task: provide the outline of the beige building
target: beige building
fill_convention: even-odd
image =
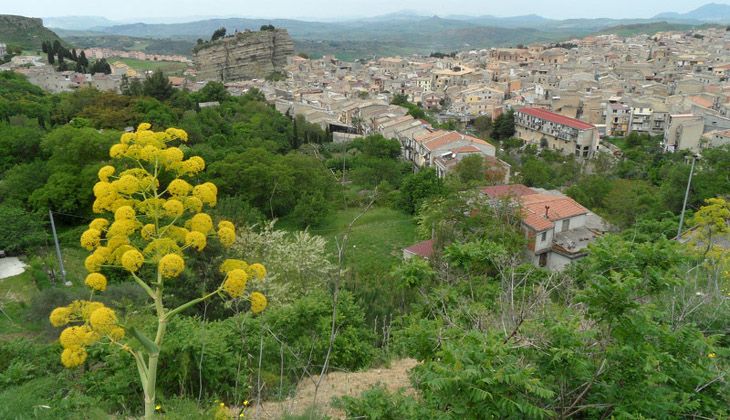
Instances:
[[[593,125],[577,119],[568,117],[540,108],[525,107],[515,112],[515,122],[516,136],[531,144],[559,151],[566,155],[572,154],[577,158],[592,158],[598,147],[599,135],[597,128]]]
[[[689,150],[695,152],[699,152],[700,148],[700,142],[704,129],[704,121],[702,117],[691,114],[670,114],[666,126],[664,134],[664,150],[672,152],[680,150]]]

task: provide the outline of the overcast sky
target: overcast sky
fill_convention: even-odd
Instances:
[[[509,16],[535,14],[551,18],[607,17],[614,18],[647,18],[666,11],[687,12],[711,1],[707,0],[489,0],[369,0],[365,1],[345,0],[129,0],[116,1],[95,0],[0,0],[0,14],[16,14],[35,17],[82,16],[102,16],[115,20],[145,21],[147,17],[153,18],[166,17],[234,17],[299,18],[325,18],[374,16],[404,10],[413,10],[423,14],[453,15],[457,14]]]

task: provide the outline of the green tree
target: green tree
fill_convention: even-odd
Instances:
[[[0,249],[12,254],[26,253],[35,248],[46,244],[47,236],[42,221],[42,216],[28,212],[17,203],[8,202],[0,203],[0,217],[4,221],[0,226]]]
[[[161,101],[167,100],[172,96],[173,88],[169,80],[161,70],[157,69],[151,74],[153,75],[147,77],[143,83],[142,88],[143,95],[150,96]]]
[[[444,192],[443,182],[432,168],[428,168],[409,175],[404,178],[400,188],[400,194],[399,207],[408,213],[413,214],[417,212],[424,201],[432,197],[438,196]]]

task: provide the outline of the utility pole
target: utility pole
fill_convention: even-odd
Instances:
[[[679,223],[678,231],[677,234],[676,239],[679,240],[681,236],[685,215],[686,208],[694,169],[696,161],[701,157],[697,154],[693,154],[692,163],[687,185],[685,193],[683,205]]]
[[[64,285],[71,286],[70,282],[66,282],[66,273],[63,262],[62,257],[61,251],[57,235],[55,225],[52,211],[49,208],[49,214],[51,225],[57,256],[59,263],[61,275]]]

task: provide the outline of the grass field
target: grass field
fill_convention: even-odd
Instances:
[[[172,75],[176,75],[181,74],[188,67],[185,63],[166,61],[155,61],[139,60],[131,58],[114,57],[107,59],[110,64],[118,61],[123,63],[140,72],[148,71],[153,71],[158,69],[162,70],[165,74]]]

